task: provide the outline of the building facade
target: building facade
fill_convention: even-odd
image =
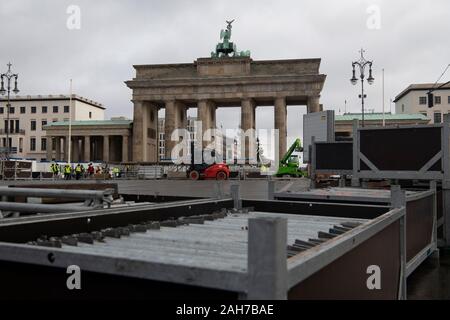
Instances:
[[[56,142],[50,143],[46,136],[46,132],[44,128],[48,124],[67,121],[68,122],[70,118],[74,121],[91,120],[103,120],[105,108],[101,104],[73,94],[72,105],[70,109],[70,96],[66,95],[52,95],[42,96],[38,96],[20,96],[12,97],[10,101],[10,108],[8,117],[7,102],[5,98],[0,99],[0,146],[5,150],[7,146],[7,134],[10,142],[11,151],[8,155],[12,158],[20,158],[38,160],[45,160],[47,156],[47,152],[49,148],[56,148]]]
[[[362,121],[362,113],[347,113],[345,114],[335,116],[335,134],[336,140],[341,140],[353,137],[353,122],[355,119]],[[424,115],[419,113],[415,114],[398,114],[384,113],[385,126],[415,125],[425,125],[430,123],[430,119]],[[383,124],[383,113],[365,113],[364,117],[365,119],[364,123],[365,127],[381,127]]]
[[[45,128],[47,135],[47,139],[54,142],[55,146],[54,150],[47,149],[46,159],[49,161],[55,160],[60,161],[69,161],[73,163],[82,162],[98,162],[115,163],[128,162],[130,158],[131,148],[132,126],[132,120],[121,118],[114,118],[110,120],[94,120],[72,121],[70,141],[71,151],[69,160],[69,125],[67,121],[50,123]]]
[[[428,108],[428,101],[427,92],[434,87],[438,87],[443,84],[411,84],[395,98],[395,108],[397,114],[415,114],[419,113],[431,119],[431,123],[441,123],[443,120],[443,115],[450,112],[450,84],[447,85],[433,92],[434,96],[434,108]]]

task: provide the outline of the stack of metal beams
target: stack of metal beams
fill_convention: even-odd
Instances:
[[[288,220],[288,258],[346,232],[368,220],[272,213],[258,212],[247,209],[238,210],[217,212],[209,215],[194,216],[160,222],[150,221],[124,227],[106,229],[89,233],[69,235],[59,238],[43,236],[28,244],[55,248],[55,251],[78,254],[132,259],[138,261],[172,264],[232,271],[247,271],[248,243],[248,225],[249,219],[260,217],[282,217]]]

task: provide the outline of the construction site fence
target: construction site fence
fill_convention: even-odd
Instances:
[[[79,179],[108,180],[152,180],[165,179],[172,180],[188,178],[187,172],[189,168],[189,165],[158,164],[104,164],[94,165],[95,173],[91,175],[87,172],[87,168],[88,164],[83,164],[84,170]],[[64,172],[65,163],[59,163],[59,174],[50,173],[50,162],[46,171],[33,171],[32,162],[20,161],[1,161],[1,179],[10,181],[31,180],[61,180],[65,179]],[[230,180],[263,179],[267,179],[269,176],[261,174],[261,168],[255,165],[230,165]],[[70,179],[75,179],[75,174],[73,171]]]

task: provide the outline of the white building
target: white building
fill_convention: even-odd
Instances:
[[[443,115],[450,112],[450,84],[447,85],[433,92],[434,96],[434,108],[428,108],[428,103],[427,92],[434,87],[438,87],[443,84],[411,84],[395,98],[396,110],[396,114],[415,114],[419,113],[424,115],[431,119],[433,123],[442,123]]]
[[[158,127],[159,139],[158,143],[159,151],[159,160],[166,160],[165,151],[165,118],[158,118]],[[224,153],[227,159],[232,159],[236,158],[237,154],[237,146],[235,145],[231,148],[227,148],[227,144],[234,139],[232,139],[223,135],[223,143]],[[187,122],[187,129],[189,133],[190,137],[190,141],[196,140],[197,132],[196,131],[195,122],[199,119],[195,117],[188,117]]]
[[[165,160],[166,156],[165,155],[165,118],[159,118],[158,121],[158,128],[159,138],[158,145],[159,149],[158,151],[160,160]],[[185,128],[189,131],[190,135],[190,140],[192,141],[196,139],[195,125],[195,121],[197,121],[197,117],[188,117],[187,122],[187,128]]]
[[[0,147],[4,149],[7,145],[6,141],[8,128],[11,148],[10,157],[15,158],[42,160],[46,159],[47,149],[48,145],[46,137],[46,133],[43,127],[49,123],[55,122],[68,121],[71,116],[72,121],[93,120],[104,120],[104,113],[105,109],[101,104],[77,95],[73,95],[72,108],[70,108],[70,95],[51,95],[43,96],[39,95],[37,96],[19,96],[11,97],[11,106],[9,112],[9,120],[8,122],[7,101],[5,97],[0,98]]]

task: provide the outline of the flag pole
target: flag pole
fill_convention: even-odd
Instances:
[[[68,163],[70,166],[71,162],[71,145],[72,127],[72,118],[71,114],[72,110],[72,79],[70,79],[70,94],[69,113],[69,135],[68,140],[69,138],[68,145]]]

